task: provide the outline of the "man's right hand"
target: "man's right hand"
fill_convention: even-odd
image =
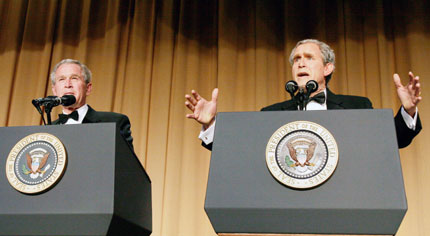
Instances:
[[[186,99],[185,104],[187,108],[193,112],[192,114],[187,114],[186,117],[195,120],[201,124],[205,130],[214,122],[217,110],[217,104],[218,90],[219,89],[215,88],[212,93],[212,98],[210,102],[200,96],[195,90],[191,91],[192,96],[186,94],[185,97]]]

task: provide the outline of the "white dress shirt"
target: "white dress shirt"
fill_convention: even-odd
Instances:
[[[65,124],[82,124],[82,122],[84,118],[88,111],[88,105],[86,104],[81,107],[77,109],[78,114],[79,118],[78,116],[78,121],[77,121],[73,119],[69,118]],[[63,110],[63,114],[65,114],[64,112]]]

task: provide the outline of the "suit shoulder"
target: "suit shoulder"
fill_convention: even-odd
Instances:
[[[336,95],[338,98],[344,102],[342,103],[348,107],[355,109],[369,109],[373,108],[371,101],[366,97],[350,95]]]
[[[129,120],[129,118],[125,115],[120,113],[110,112],[103,112],[97,111],[97,116],[98,116],[100,120],[105,121],[116,121],[124,119]]]
[[[261,111],[274,111],[285,110],[285,106],[286,108],[290,102],[290,100],[286,100],[288,101],[285,101],[273,104],[262,108]]]

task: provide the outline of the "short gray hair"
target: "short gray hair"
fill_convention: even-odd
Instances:
[[[290,64],[293,65],[294,61],[294,57],[295,51],[297,47],[303,44],[309,43],[313,43],[318,45],[322,55],[324,66],[328,63],[334,64],[333,65],[333,70],[335,67],[335,55],[334,51],[330,46],[323,42],[315,39],[306,39],[298,42],[291,52],[289,59]],[[326,76],[326,84],[331,79],[332,73],[330,75]]]
[[[90,83],[92,78],[92,74],[91,72],[86,65],[77,60],[71,59],[63,59],[63,60],[56,64],[53,69],[50,75],[50,78],[53,85],[55,84],[55,75],[57,70],[61,65],[66,64],[75,64],[80,66],[82,72],[81,72],[84,77],[86,84]]]

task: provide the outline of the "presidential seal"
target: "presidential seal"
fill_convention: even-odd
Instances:
[[[266,164],[273,177],[283,184],[292,188],[301,189],[311,188],[319,185],[327,181],[334,172],[338,162],[338,149],[336,141],[330,132],[319,124],[307,121],[295,121],[287,124],[279,128],[271,137],[266,148]]]
[[[19,141],[12,149],[7,157],[6,166],[6,176],[11,186],[22,193],[31,194],[39,193],[47,190],[55,184],[61,177],[65,169],[67,159],[64,146],[58,138],[48,133],[36,133],[27,136]]]

